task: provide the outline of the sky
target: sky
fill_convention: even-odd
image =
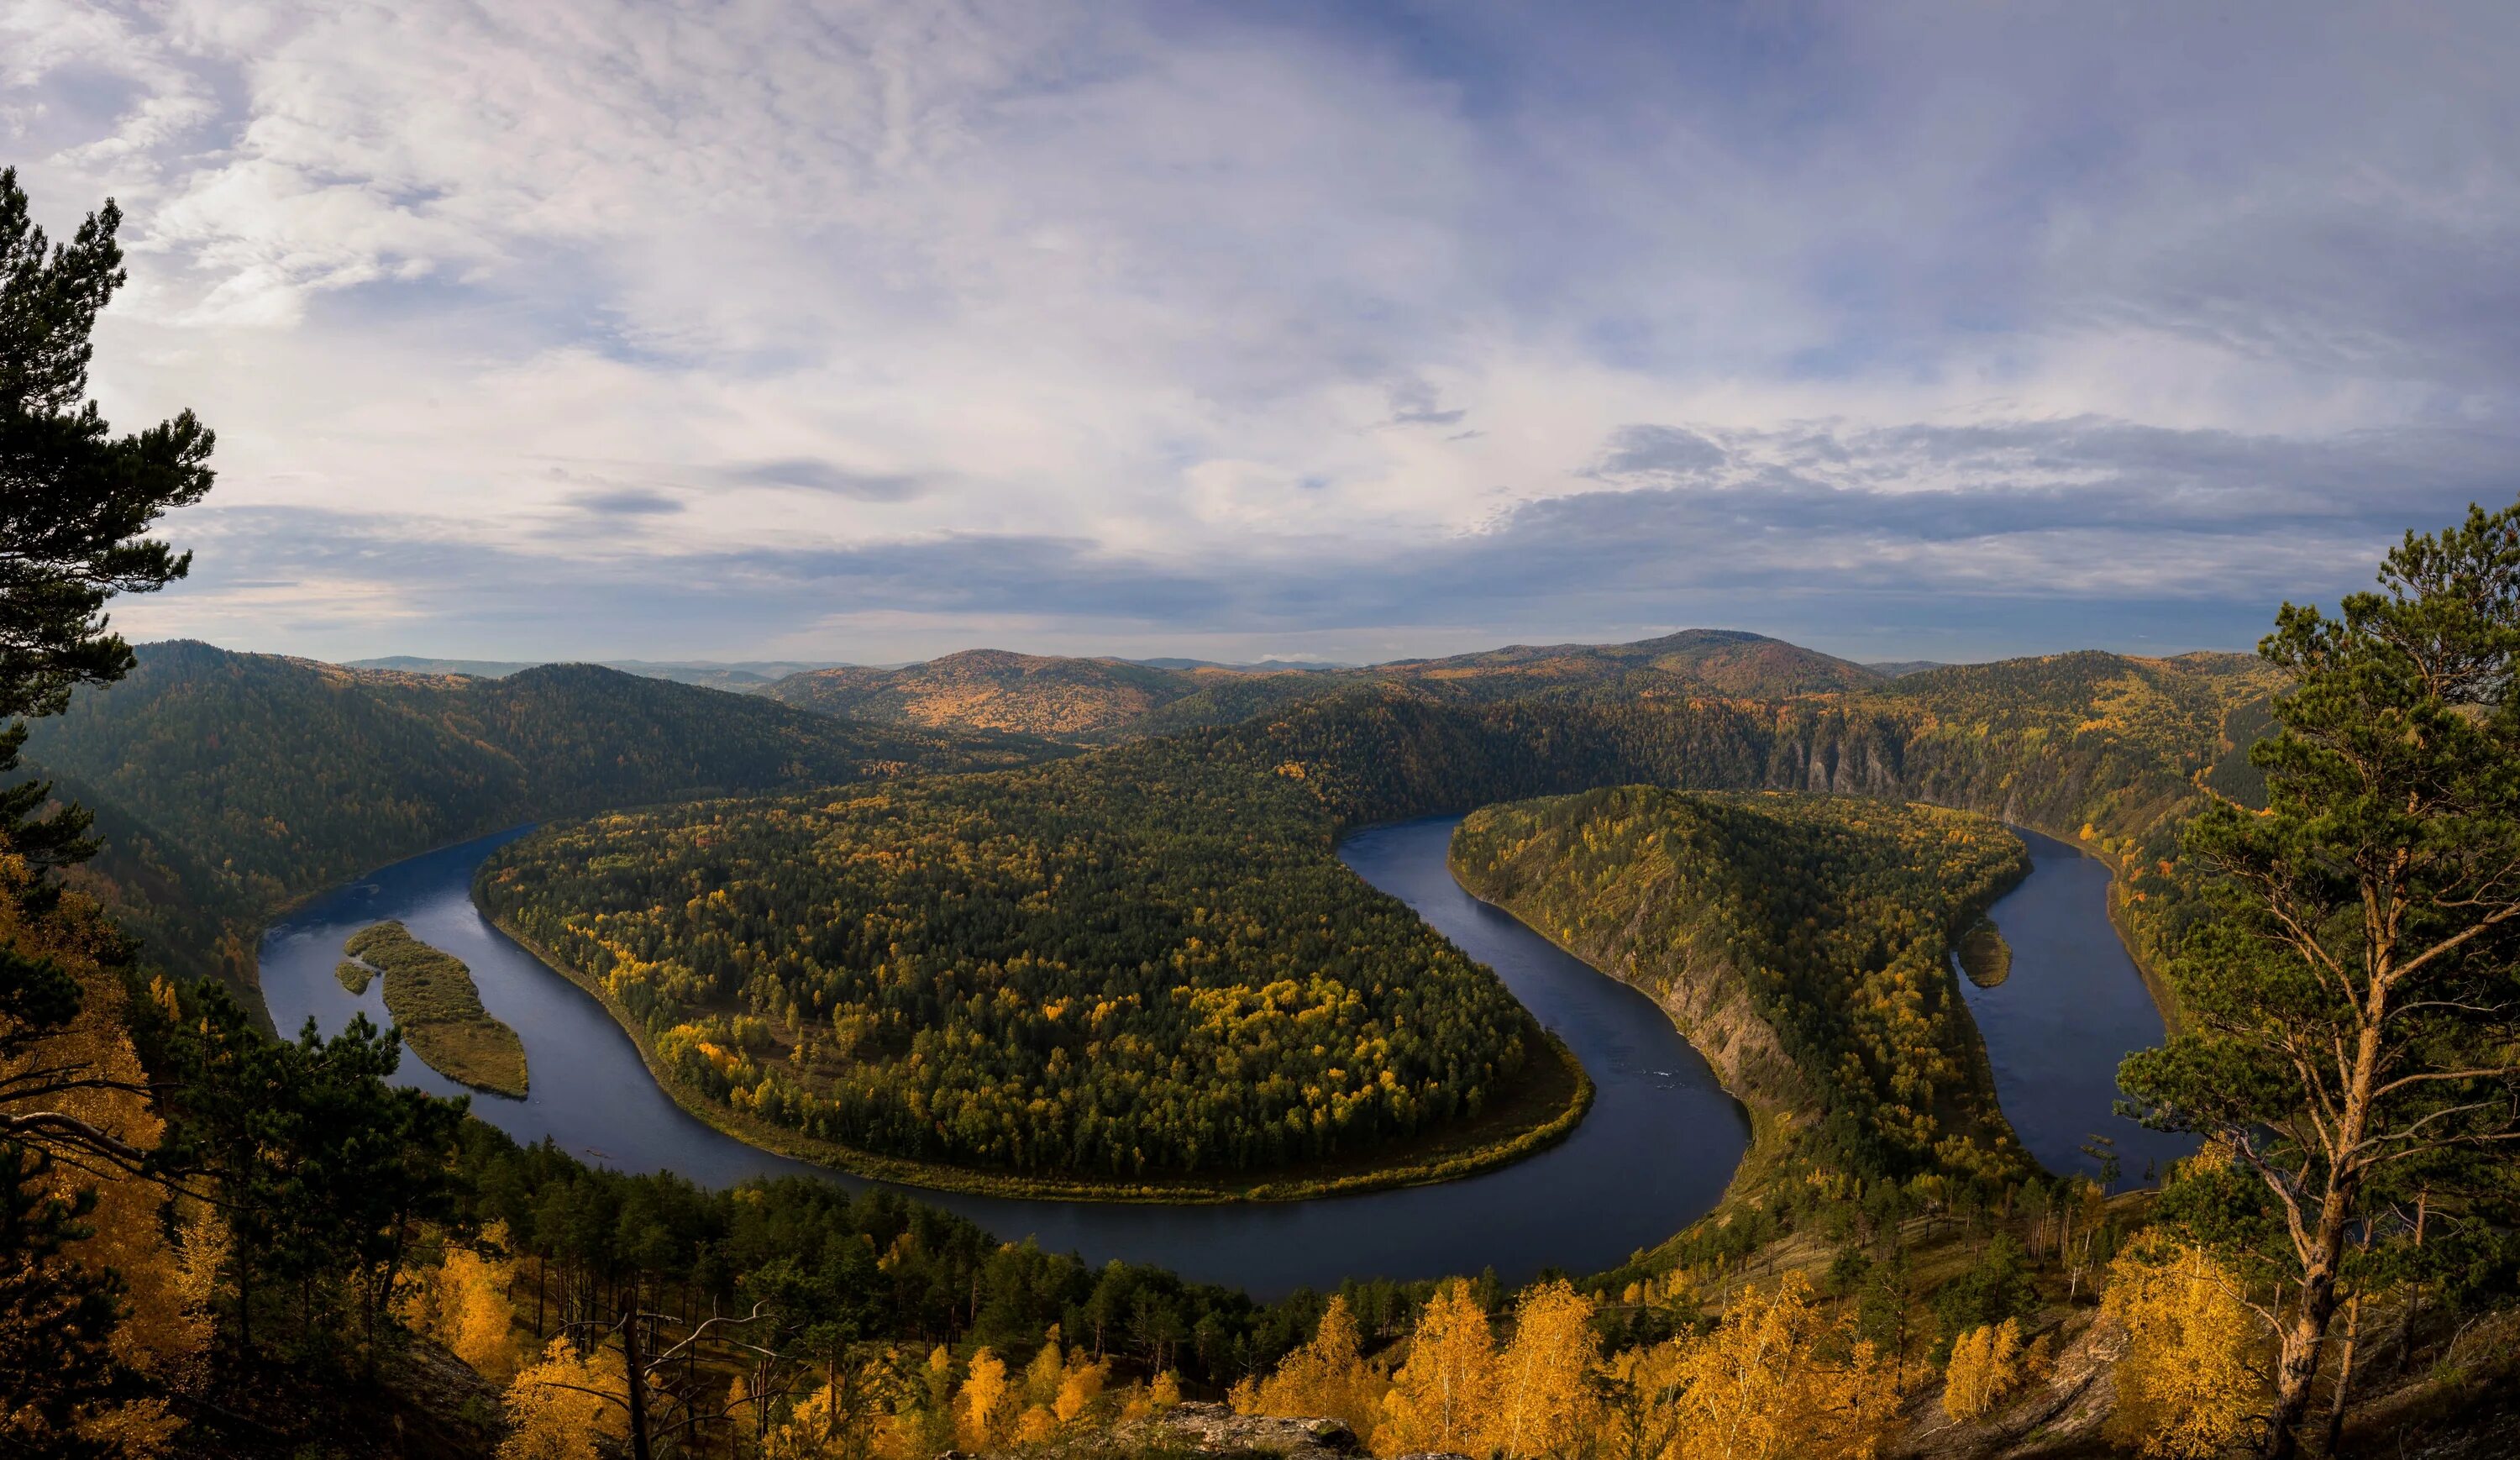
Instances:
[[[1755,629],[1861,660],[1968,660],[2090,647],[2147,654],[2252,645],[2283,599],[2333,603],[2398,537],[2520,491],[2520,6],[2469,4],[1309,4],[393,0],[0,0],[0,151],[57,235],[110,195],[125,209],[131,282],[101,326],[94,391],[124,430],[191,406],[218,432],[218,487],[163,529],[198,558],[187,583],[116,608],[123,632],[313,656],[912,660],[963,648],[1364,662],[1529,642],[1630,640],[1691,625]]]

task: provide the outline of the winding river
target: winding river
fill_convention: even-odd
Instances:
[[[1096,1263],[1115,1257],[1166,1265],[1192,1279],[1239,1285],[1264,1298],[1363,1274],[1407,1279],[1493,1269],[1512,1283],[1551,1265],[1581,1272],[1614,1266],[1714,1207],[1747,1144],[1748,1120],[1699,1057],[1647,997],[1596,972],[1457,886],[1444,863],[1455,817],[1367,828],[1341,844],[1341,858],[1371,884],[1402,899],[1468,955],[1494,968],[1537,1018],[1566,1040],[1598,1084],[1595,1108],[1569,1139],[1514,1165],[1456,1182],[1291,1204],[1176,1206],[1021,1200],[906,1189],[1012,1240],[1026,1237]],[[873,1183],[766,1153],[717,1132],[674,1105],[649,1076],[632,1042],[596,1001],[495,930],[471,902],[472,873],[491,850],[525,833],[523,827],[401,861],[319,897],[268,932],[260,948],[261,984],[275,1024],[292,1034],[309,1018],[329,1036],[361,1011],[384,1024],[381,982],[353,997],[333,977],[344,938],[361,927],[389,917],[470,964],[487,1008],[519,1031],[528,1053],[532,1092],[522,1101],[475,1094],[473,1112],[523,1142],[549,1138],[584,1160],[626,1170],[669,1169],[710,1187],[762,1175],[812,1174],[862,1189]],[[2111,1071],[2122,1051],[2052,1037],[2038,1010],[2084,1008],[2094,981],[2115,981],[2151,1008],[2105,917],[2106,870],[2060,844],[2046,843],[2072,861],[2039,854],[2031,877],[1994,911],[2017,955],[2009,981],[1969,1000],[1987,1029],[2006,1111],[2043,1161],[2108,1119],[2108,1097],[2078,1086],[2052,1121],[2024,1119],[2059,1087],[2057,1063]],[[396,1080],[444,1095],[464,1092],[409,1057]],[[2043,1043],[2018,1062],[2001,1045],[2019,1027]],[[2066,936],[2042,941],[2042,919],[2070,923]],[[2074,863],[2099,871],[2094,887]]]

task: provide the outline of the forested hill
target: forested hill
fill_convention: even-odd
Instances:
[[[936,778],[828,796],[660,808],[552,828],[494,853],[476,887],[484,907],[624,1011],[678,1092],[816,1143],[811,1152],[880,1174],[901,1174],[867,1158],[944,1164],[916,1178],[968,1185],[995,1171],[1026,1181],[1118,1185],[1192,1177],[1225,1191],[1294,1163],[1341,1162],[1429,1140],[1518,1097],[1555,1062],[1532,1021],[1498,981],[1335,860],[1328,815],[1294,783],[1162,743],[1005,774]],[[1525,1126],[1563,1115],[1563,1098]]]
[[[1053,752],[1041,743],[862,725],[745,697],[586,665],[543,665],[497,680],[366,671],[179,642],[140,646],[138,668],[121,684],[78,694],[66,714],[34,722],[26,759],[98,813],[109,849],[79,874],[162,954],[196,970],[223,958],[235,970],[260,918],[289,900],[383,862],[521,820],[703,795],[756,792],[930,771],[1016,765]]]
[[[2061,668],[2050,660],[1908,694],[1762,702],[1570,691],[1480,705],[1383,683],[1280,707],[1236,726],[1141,741],[1026,771],[874,788],[858,797],[793,797],[654,810],[550,829],[494,856],[479,888],[485,904],[625,1009],[685,1095],[860,1152],[1091,1177],[1262,1168],[1406,1142],[1492,1100],[1529,1061],[1508,1048],[1519,1027],[1494,980],[1413,944],[1414,920],[1338,867],[1332,845],[1341,827],[1609,786],[1833,792],[1991,811],[2074,835],[2089,821],[2125,859],[2163,853],[2201,794],[2189,779],[2219,754],[2212,705],[2248,687],[2191,665],[2096,658]],[[2039,724],[2006,720],[2045,695]],[[1377,969],[1423,968],[1396,981]]]
[[[1176,669],[1100,658],[1038,657],[981,648],[897,668],[842,667],[789,675],[757,692],[774,700],[826,713],[890,724],[1014,731],[1074,739],[1105,737],[1130,729],[1156,710],[1220,681],[1302,677],[1298,671],[1262,675],[1219,668]]]
[[[2000,1115],[1947,964],[1954,933],[2028,870],[2021,844],[1996,822],[1968,813],[1840,797],[1686,794],[1635,786],[1484,808],[1461,824],[1449,859],[1461,883],[1598,967],[1651,993],[1723,1072],[1727,1088],[1764,1110],[1792,1112],[1792,1154],[1816,1167],[1870,1177],[1942,1169],[2000,1181],[2022,1170],[2020,1152]]]
[[[1750,632],[1697,629],[1630,644],[1519,646],[1453,657],[1340,669],[1240,669],[1218,666],[1176,668],[1105,659],[1047,658],[977,649],[896,669],[843,668],[792,675],[758,691],[773,699],[827,712],[890,723],[1022,731],[1084,743],[1105,743],[1236,723],[1261,711],[1370,686],[1402,686],[1445,702],[1490,703],[1554,692],[1587,691],[1619,699],[1689,694],[1770,700],[1863,690],[1883,682],[1883,675],[1860,665]]]

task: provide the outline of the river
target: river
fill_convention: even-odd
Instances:
[[[2114,1150],[2121,1167],[2120,1187],[2141,1184],[2197,1146],[2192,1136],[2153,1131],[2115,1114],[2117,1067],[2126,1054],[2161,1043],[2165,1031],[2161,1015],[2107,913],[2111,872],[2105,863],[2063,842],[2015,826],[2033,860],[2030,876],[1995,904],[1989,915],[2013,951],[2012,973],[2001,985],[1982,989],[1960,976],[1958,983],[1988,1051],[2001,1106],[2027,1151],[2050,1171],[2099,1176],[2100,1155]]]
[[[1362,830],[1342,844],[1340,857],[1370,884],[1404,900],[1464,952],[1494,969],[1540,1021],[1567,1041],[1598,1085],[1594,1110],[1566,1141],[1515,1164],[1457,1182],[1297,1203],[1185,1206],[1019,1200],[905,1188],[912,1197],[963,1213],[1010,1241],[1031,1236],[1051,1251],[1163,1264],[1192,1279],[1238,1285],[1263,1298],[1354,1275],[1413,1279],[1492,1269],[1515,1283],[1550,1265],[1580,1272],[1615,1266],[1714,1207],[1747,1144],[1748,1121],[1700,1058],[1646,996],[1598,973],[1458,887],[1444,861],[1455,818],[1433,818]],[[721,1134],[675,1106],[649,1076],[632,1042],[596,1001],[494,929],[470,900],[473,872],[492,850],[525,832],[523,827],[399,862],[319,897],[268,932],[259,950],[262,989],[276,1025],[292,1034],[308,1017],[329,1036],[362,1009],[382,1026],[382,981],[354,998],[333,977],[345,937],[373,922],[391,918],[471,965],[485,1007],[519,1031],[528,1055],[532,1091],[524,1101],[475,1094],[473,1112],[522,1142],[550,1138],[580,1159],[625,1170],[669,1169],[709,1187],[763,1175],[809,1174],[862,1189],[871,1182],[778,1157]],[[2071,863],[2038,853],[2032,876],[1994,912],[2016,952],[2013,977],[1997,991],[1970,990],[1972,1009],[1998,1008],[1997,1028],[2041,1027],[2010,1015],[2035,990],[2117,978],[2143,998],[2132,965],[2112,969],[2102,952],[2125,957],[2105,920],[2105,868],[2095,892]],[[2038,1105],[2043,1086],[2006,1073],[2090,1057],[2050,1039],[2044,1055],[2019,1063],[1997,1051],[1998,1082],[2018,1128],[2015,1096]],[[409,1056],[394,1078],[439,1094],[465,1093]],[[2090,1092],[2077,1091],[2079,1106],[2032,1131],[2092,1129]],[[2074,935],[2044,942],[2036,921],[2073,918]],[[2047,844],[2074,861],[2099,867],[2059,844]],[[2103,949],[2086,935],[2095,916]]]

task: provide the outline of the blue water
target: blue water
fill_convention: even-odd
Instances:
[[[1408,1279],[1495,1270],[1510,1283],[1552,1264],[1579,1272],[1612,1266],[1684,1227],[1715,1205],[1747,1144],[1747,1118],[1658,1008],[1642,994],[1600,975],[1457,887],[1444,864],[1455,817],[1371,828],[1347,840],[1340,856],[1371,884],[1403,899],[1468,955],[1495,969],[1535,1016],[1568,1042],[1597,1083],[1596,1105],[1575,1132],[1557,1146],[1508,1167],[1451,1183],[1292,1204],[1182,1206],[1011,1200],[914,1189],[910,1195],[969,1216],[1008,1241],[1032,1235],[1050,1250],[1159,1263],[1194,1279],[1239,1285],[1264,1298],[1355,1275]],[[382,982],[353,999],[332,975],[345,937],[363,926],[392,918],[470,964],[486,1008],[519,1031],[528,1055],[531,1093],[522,1102],[476,1094],[474,1113],[523,1142],[549,1137],[583,1160],[627,1170],[670,1169],[713,1187],[763,1174],[809,1172],[860,1189],[870,1182],[776,1157],[720,1134],[673,1105],[651,1079],[629,1038],[593,999],[491,927],[469,897],[474,868],[520,829],[402,861],[323,896],[269,932],[261,947],[261,985],[276,1025],[292,1034],[309,1015],[330,1035],[361,1008],[382,1025]],[[396,1080],[445,1095],[463,1092],[407,1055]]]
[[[2107,915],[2110,868],[2071,844],[2016,827],[2032,857],[2032,874],[1991,908],[1990,916],[2013,950],[2011,973],[2002,984],[1984,990],[1960,977],[1959,987],[1988,1049],[2001,1107],[2029,1153],[2051,1172],[2099,1176],[2099,1161],[2085,1151],[2115,1150],[2121,1164],[2120,1189],[2144,1183],[2148,1164],[2157,1173],[2197,1147],[2191,1136],[2153,1131],[2115,1114],[2117,1066],[2128,1053],[2161,1044],[2165,1028],[2158,1010]]]
[[[1576,1132],[1555,1147],[1504,1169],[1446,1184],[1291,1204],[1175,1206],[1014,1200],[905,1188],[915,1198],[966,1214],[1008,1241],[1032,1236],[1054,1251],[1164,1264],[1193,1279],[1243,1286],[1262,1298],[1357,1275],[1414,1279],[1493,1269],[1512,1283],[1552,1265],[1579,1272],[1613,1266],[1679,1230],[1715,1206],[1747,1145],[1747,1118],[1652,1000],[1584,965],[1454,883],[1444,857],[1457,817],[1368,828],[1345,841],[1339,854],[1368,883],[1402,899],[1465,953],[1494,969],[1536,1017],[1569,1043],[1597,1083],[1597,1103]],[[597,1003],[493,928],[470,900],[473,869],[522,828],[402,861],[323,896],[266,934],[261,949],[262,988],[276,1024],[290,1034],[309,1016],[330,1035],[361,1008],[382,1025],[382,982],[355,999],[333,977],[345,937],[370,923],[392,918],[470,964],[487,1008],[518,1030],[527,1050],[532,1086],[524,1101],[474,1095],[474,1113],[523,1142],[549,1138],[588,1162],[627,1170],[669,1169],[713,1187],[759,1175],[808,1173],[861,1190],[871,1182],[771,1155],[720,1134],[676,1107],[650,1078],[631,1041]],[[2063,844],[2026,832],[2034,872],[1992,912],[2015,951],[2011,979],[1993,991],[1960,982],[1989,1049],[2003,1109],[2033,1155],[2056,1171],[2086,1168],[2079,1148],[2094,1133],[2115,1135],[2128,1181],[2189,1145],[2112,1116],[2117,1059],[2160,1039],[2160,1020],[2106,917],[2107,868]],[[440,1094],[465,1093],[408,1056],[396,1080]]]

